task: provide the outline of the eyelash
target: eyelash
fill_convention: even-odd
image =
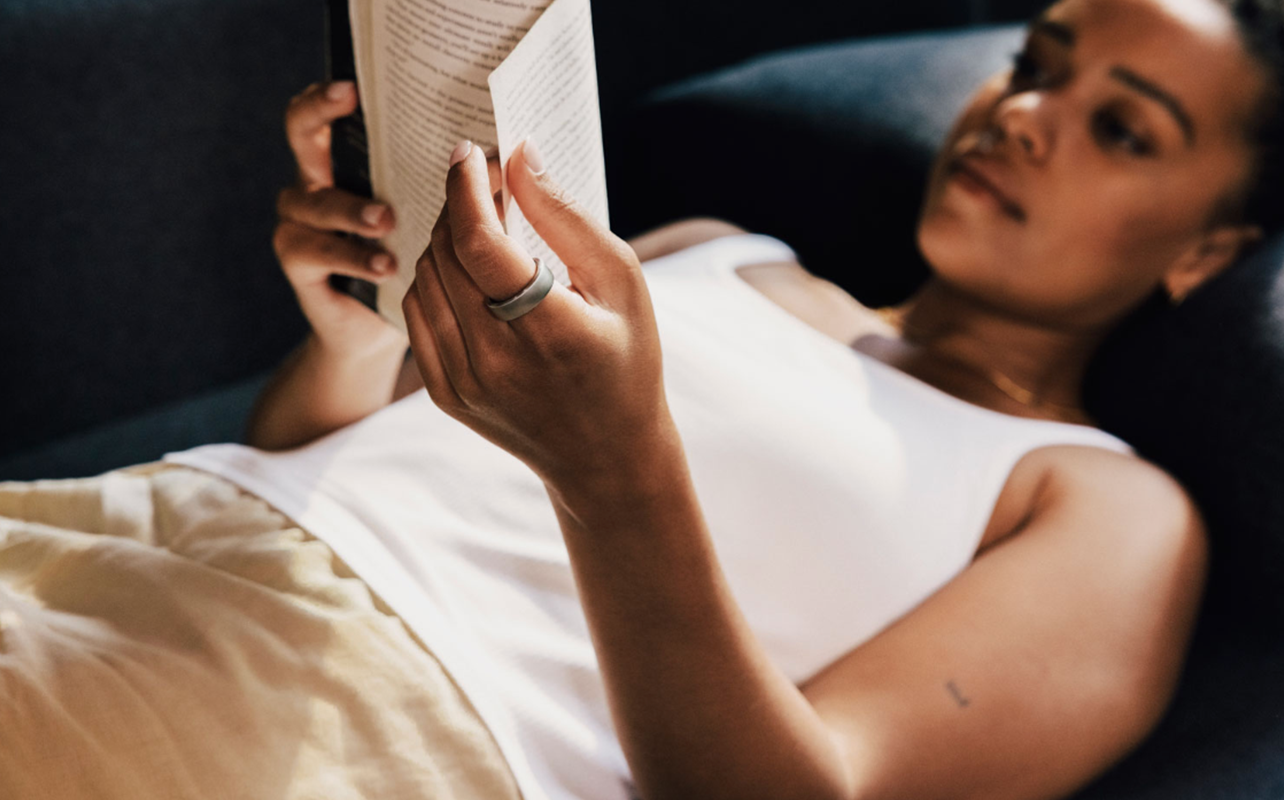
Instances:
[[[1019,51],[1011,54],[1012,66],[1012,76],[1014,84],[1019,79],[1035,82],[1039,79],[1040,69],[1034,58],[1026,51]]]
[[[1154,151],[1152,145],[1143,137],[1137,134],[1114,112],[1105,110],[1096,112],[1093,116],[1091,125],[1094,136],[1110,144],[1120,146],[1133,155],[1141,157],[1152,155]],[[1049,76],[1040,69],[1037,61],[1026,51],[1019,51],[1012,54],[1012,72],[1008,89],[1021,92],[1030,88],[1049,85]]]

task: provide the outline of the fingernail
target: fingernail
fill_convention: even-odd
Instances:
[[[388,254],[384,253],[378,253],[371,257],[369,264],[374,271],[380,273],[387,273],[393,271],[394,265],[392,257]]]
[[[468,155],[472,148],[472,143],[468,140],[462,140],[456,147],[451,154],[448,165],[453,166],[461,161]]]
[[[522,151],[525,164],[531,171],[535,175],[542,175],[545,171],[545,167],[541,153],[532,138],[528,137],[524,140]]]
[[[485,149],[484,154],[487,159],[494,158],[498,156],[500,151],[498,145]]]
[[[326,93],[327,98],[334,101],[342,100],[348,97],[353,85],[351,81],[339,81],[333,83],[327,88]]]
[[[361,214],[363,221],[370,226],[379,226],[384,217],[386,206],[378,204],[370,204],[365,207]]]

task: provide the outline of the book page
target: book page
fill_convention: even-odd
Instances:
[[[382,243],[397,257],[398,275],[379,286],[379,312],[404,330],[401,300],[414,275],[415,263],[430,241],[432,229],[445,202],[445,182],[449,155],[459,141],[467,138],[485,148],[496,144],[496,131],[487,76],[510,53],[548,6],[548,0],[350,0],[359,83],[371,154],[370,170],[375,197],[393,205],[398,227]]]
[[[503,194],[507,232],[523,244],[531,255],[541,257],[563,284],[570,283],[563,263],[533,231],[515,203],[510,202],[507,181],[507,160],[519,143],[528,136],[535,139],[551,177],[603,224],[609,228],[605,171],[589,0],[555,0],[508,56],[489,76],[501,161],[505,170]]]

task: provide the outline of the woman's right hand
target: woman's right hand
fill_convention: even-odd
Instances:
[[[358,103],[355,85],[347,81],[312,85],[290,100],[285,117],[286,136],[299,168],[299,183],[280,192],[277,203],[279,219],[273,238],[274,250],[318,341],[325,351],[340,358],[357,357],[406,348],[406,336],[355,299],[330,287],[329,276],[337,273],[381,284],[397,271],[393,255],[375,244],[347,234],[373,239],[387,235],[396,224],[391,206],[335,188],[331,163],[331,122],[354,112]]]

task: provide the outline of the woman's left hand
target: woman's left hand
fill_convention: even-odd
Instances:
[[[629,245],[599,224],[539,168],[540,158],[528,141],[509,159],[509,189],[531,226],[566,264],[573,287],[557,284],[536,308],[509,323],[492,316],[485,302],[512,297],[532,280],[535,262],[522,246],[504,233],[494,205],[485,156],[474,144],[461,156],[457,149],[447,180],[447,201],[403,303],[413,353],[431,399],[446,412],[528,464],[551,489],[595,492],[628,483],[631,466],[645,464],[648,448],[675,440],[663,389],[660,347],[651,303],[636,254]]]

